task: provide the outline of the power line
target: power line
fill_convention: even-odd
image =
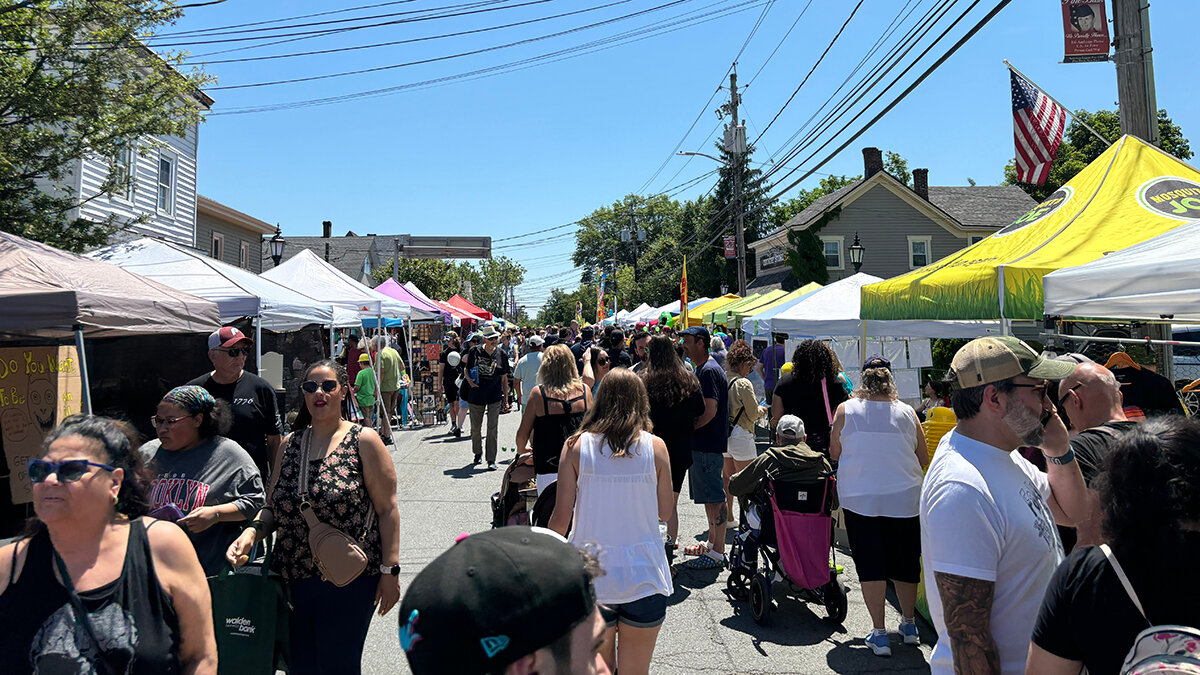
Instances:
[[[811,5],[813,0],[808,1],[796,19],[767,58],[747,83],[746,87],[749,87],[761,73],[779,50],[803,17]]]
[[[263,25],[287,21],[324,16],[376,8],[384,6],[391,6],[403,4],[408,4],[418,0],[391,0],[391,1],[353,7],[294,16],[225,26],[171,32],[159,34],[159,36],[175,37],[192,34],[235,28]]]

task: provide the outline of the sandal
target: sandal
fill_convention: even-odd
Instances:
[[[694,544],[688,545],[683,548],[684,555],[691,556],[701,556],[710,552],[711,548],[707,542],[701,542]]]

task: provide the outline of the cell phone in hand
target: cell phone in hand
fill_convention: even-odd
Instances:
[[[172,503],[168,503],[152,511],[149,516],[153,518],[175,522],[181,519],[186,515],[179,507]]]
[[[1043,428],[1047,427],[1051,420],[1053,416],[1053,411],[1048,410],[1044,410],[1041,417],[1041,424]]]

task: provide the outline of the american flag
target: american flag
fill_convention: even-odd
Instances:
[[[1014,134],[1018,180],[1025,183],[1041,185],[1046,182],[1050,168],[1062,139],[1065,127],[1066,111],[1044,93],[1022,77],[1010,71],[1014,122]]]

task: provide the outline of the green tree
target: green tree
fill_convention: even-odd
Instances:
[[[754,145],[749,145],[741,160],[740,167],[743,232],[746,248],[745,263],[748,281],[752,279],[756,264],[754,251],[748,247],[768,232],[770,225],[770,211],[776,200],[767,193],[771,186],[762,177],[763,172],[753,166]],[[718,142],[715,146],[723,162],[711,202],[711,207],[715,218],[726,224],[724,231],[727,235],[736,236],[737,207],[734,203],[735,193],[734,185],[735,169],[733,164],[734,156]],[[722,284],[733,291],[737,291],[737,260],[725,260],[723,241],[718,241],[718,245],[701,252],[697,258],[697,266],[712,265],[719,281],[715,288],[702,288],[705,295],[717,296]],[[689,283],[692,264],[689,259]]]
[[[826,284],[829,278],[826,265],[823,245],[817,234],[820,229],[840,212],[840,206],[836,208],[816,223],[803,230],[790,230],[787,235],[788,239],[787,261],[797,282],[802,285],[812,282]],[[841,176],[824,177],[815,188],[800,191],[797,196],[773,207],[770,216],[773,230],[784,227],[787,221],[810,206],[818,199],[860,181],[862,176]]]
[[[210,78],[193,69],[181,70],[184,54],[176,52],[153,53],[141,42],[182,15],[172,0],[129,0],[121,3],[102,0],[26,0],[9,4],[0,11],[0,38],[6,46],[0,56],[0,193],[0,229],[75,252],[106,243],[112,233],[130,224],[111,218],[102,222],[69,219],[70,212],[79,205],[79,196],[68,191],[43,192],[39,186],[68,181],[71,164],[86,156],[119,157],[131,140],[139,139],[139,152],[146,153],[152,148],[148,139],[156,135],[181,136],[204,118],[193,97]],[[102,187],[102,197],[126,192],[132,179],[115,162]]]
[[[429,297],[441,299],[447,298],[461,291],[463,287],[463,280],[470,278],[474,286],[474,278],[477,273],[468,262],[456,262],[439,259],[409,259],[401,258],[397,276],[401,283],[411,281]],[[371,273],[376,283],[381,283],[392,276],[393,260],[389,260],[384,264],[379,266]]]
[[[595,286],[582,285],[573,291],[567,291],[560,288],[553,288],[537,316],[536,321],[537,325],[557,324],[561,325],[569,322],[576,317],[576,303],[582,303],[583,310],[582,314],[584,321],[589,323],[594,322],[595,316],[597,299]]]
[[[515,261],[505,256],[480,260],[477,265],[478,281],[472,284],[474,303],[494,313],[508,314],[509,304],[506,299],[510,290],[523,282],[526,269]]]
[[[912,176],[908,168],[907,160],[898,153],[891,151],[886,151],[884,161],[884,169],[907,186],[911,185]]]
[[[1041,186],[1023,183],[1018,180],[1015,160],[1009,160],[1004,169],[1004,184],[1019,186],[1038,202],[1043,201],[1104,152],[1109,147],[1073,118],[1067,128],[1055,159],[1051,165],[1047,182]],[[1158,111],[1159,147],[1164,151],[1182,160],[1190,159],[1193,155],[1190,145],[1181,128],[1172,121],[1164,108]],[[1074,114],[1106,138],[1115,142],[1121,136],[1119,112],[1112,110],[1099,110],[1094,113],[1081,109]]]

